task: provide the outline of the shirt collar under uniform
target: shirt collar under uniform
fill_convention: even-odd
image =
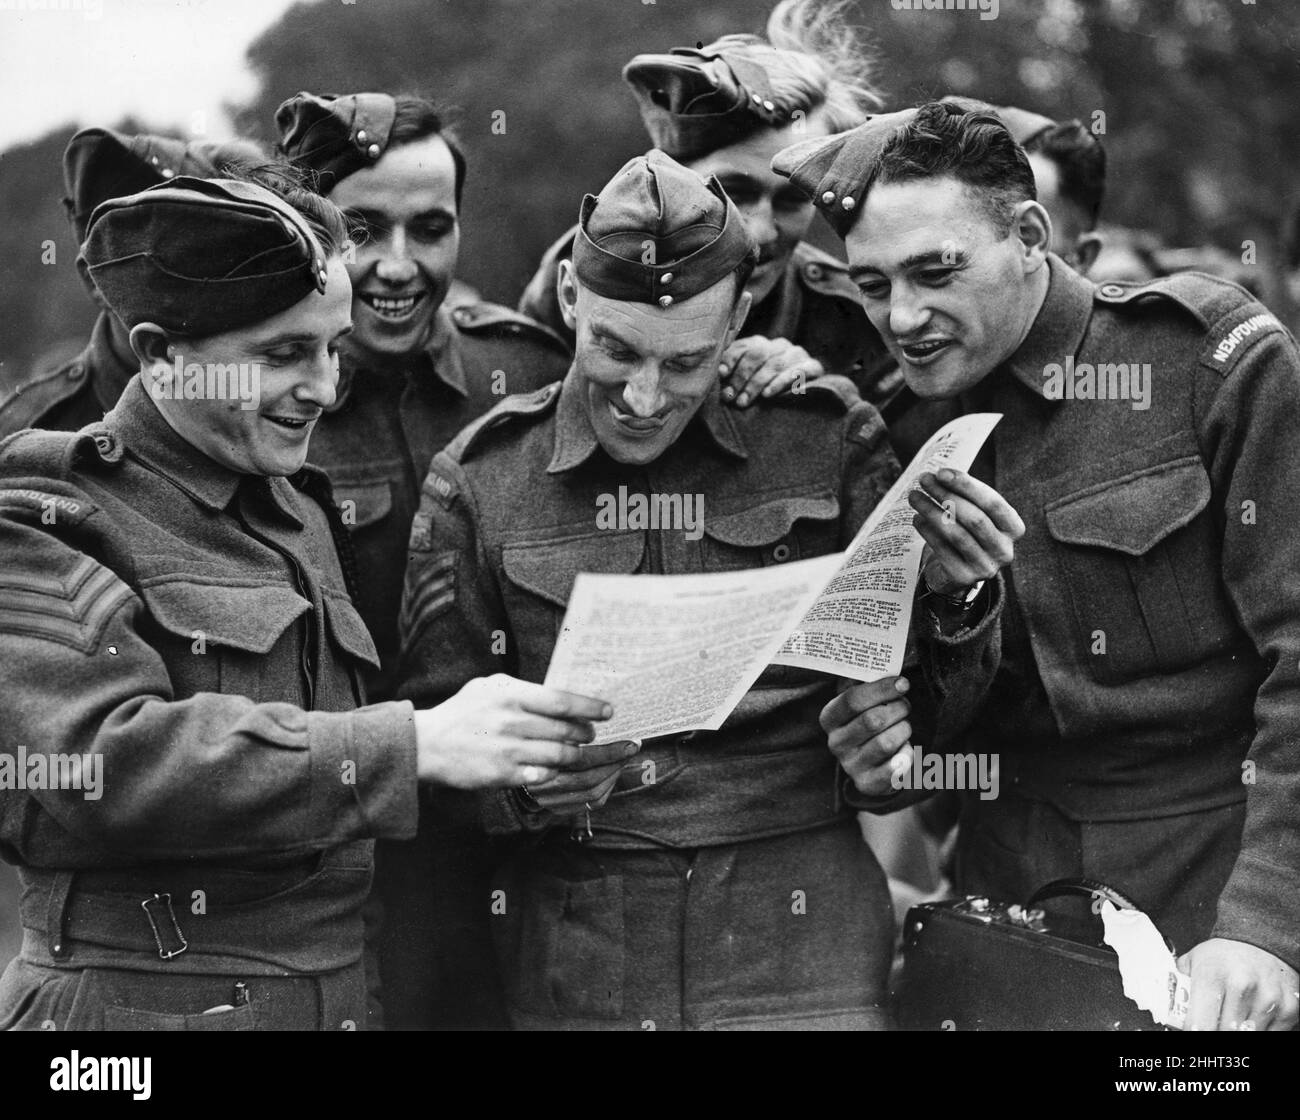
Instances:
[[[571,470],[588,460],[600,446],[583,400],[584,382],[571,368],[563,382],[556,410],[554,454],[546,471],[552,474]],[[720,449],[739,459],[747,459],[748,453],[732,410],[720,400],[720,382],[710,392],[690,423],[700,424]]]

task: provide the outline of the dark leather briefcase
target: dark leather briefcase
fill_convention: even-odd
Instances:
[[[1091,941],[1072,930],[1053,929],[1053,919],[1035,904],[1064,894],[1106,899],[1121,909],[1139,909],[1125,896],[1102,884],[1080,879],[1062,879],[1044,886],[1023,906],[1002,904],[976,897],[916,905],[909,910],[904,928],[904,962],[896,1009],[898,1025],[902,1030],[1163,1030],[1148,1013],[1124,995],[1116,954],[1101,941],[1101,920],[1096,918],[1096,937]]]

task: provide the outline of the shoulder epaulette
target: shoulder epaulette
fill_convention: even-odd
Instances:
[[[1106,282],[1097,286],[1095,293],[1097,301],[1112,306],[1122,306],[1150,299],[1165,299],[1177,303],[1189,312],[1207,329],[1214,325],[1222,316],[1245,304],[1256,302],[1253,296],[1231,281],[1199,272],[1182,272],[1143,282]]]
[[[9,475],[23,474],[45,477],[67,477],[73,473],[75,463],[88,461],[113,464],[122,460],[124,449],[114,433],[104,423],[95,423],[75,432],[56,430],[26,429],[0,440],[0,472]]]
[[[79,392],[87,380],[88,368],[78,349],[70,357],[67,347],[60,347],[56,357],[49,356],[41,362],[36,372],[8,393],[0,394],[0,438],[31,426],[52,409]]]
[[[759,398],[778,404],[829,410],[838,415],[842,415],[861,402],[862,398],[856,387],[848,378],[837,375],[827,375],[792,386],[784,392],[770,398]]]
[[[450,309],[450,317],[460,331],[471,336],[495,334],[499,336],[515,337],[541,343],[555,349],[566,357],[570,355],[570,348],[554,331],[520,312],[490,302],[476,302],[456,306]]]
[[[531,393],[513,395],[505,398],[488,412],[464,428],[446,448],[446,454],[456,462],[463,462],[470,458],[489,432],[525,418],[542,416],[552,410],[559,398],[562,382],[557,381]]]
[[[792,260],[800,280],[809,288],[822,294],[847,298],[860,307],[860,298],[856,285],[850,280],[848,265],[837,258],[805,242],[800,242],[793,251]]]
[[[1202,364],[1226,375],[1258,341],[1273,334],[1290,335],[1285,326],[1249,292],[1230,280],[1197,272],[1180,272],[1143,283],[1104,283],[1097,288],[1097,301],[1113,305],[1121,305],[1145,299],[1168,299],[1178,304],[1195,318],[1206,335],[1199,357]]]

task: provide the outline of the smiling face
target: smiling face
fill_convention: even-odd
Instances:
[[[183,373],[179,383],[172,372],[168,391],[154,394],[159,410],[174,430],[208,457],[234,471],[250,475],[287,476],[301,469],[307,457],[309,438],[322,411],[333,403],[338,376],[337,347],[351,327],[352,293],[344,263],[337,255],[329,260],[325,293],[313,291],[292,307],[259,323],[199,340],[172,338],[169,342],[158,328],[143,323],[132,331],[132,344],[147,370],[156,365],[174,369],[178,358],[183,370],[195,364],[206,369],[210,364],[243,365],[256,372],[256,406],[248,409],[241,399],[186,399]]]
[[[972,189],[951,175],[873,185],[846,240],[851,276],[859,287],[866,312],[898,363],[909,387],[922,398],[950,398],[972,387],[1015,351],[1026,336],[1046,293],[1048,272],[1044,262],[1051,229],[1042,206],[1028,201],[1018,204],[1010,233],[1004,235]]]
[[[620,463],[647,464],[662,455],[675,441],[710,394],[718,389],[718,363],[723,350],[735,337],[750,305],[747,293],[736,299],[736,280],[730,275],[707,289],[664,310],[654,305],[605,298],[576,284],[572,264],[563,261],[559,294],[566,320],[577,333],[573,371],[582,388],[582,397],[597,439],[609,456]]]
[[[459,247],[459,231],[455,184],[455,165],[450,148],[439,135],[391,148],[372,166],[348,175],[328,196],[364,234],[348,267],[354,290],[355,344],[379,356],[397,357],[419,349],[431,333],[434,314],[443,301],[455,272]]]
[[[797,127],[793,124],[782,129],[764,128],[741,141],[684,164],[702,176],[716,175],[727,194],[736,205],[751,236],[759,246],[759,263],[746,285],[756,305],[775,289],[796,246],[806,235],[815,210],[812,201],[788,180],[771,170],[771,161],[779,152],[800,141],[829,135],[820,113],[814,112]]]

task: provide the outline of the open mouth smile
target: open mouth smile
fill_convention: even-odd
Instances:
[[[939,338],[922,340],[899,346],[905,358],[911,365],[919,366],[928,364],[953,345],[952,340]]]
[[[310,427],[318,417],[302,418],[264,414],[264,419],[288,431],[301,431]]]
[[[411,316],[417,307],[426,297],[427,293],[419,292],[398,297],[389,297],[366,293],[360,293],[360,299],[381,318],[390,321],[401,321]]]

